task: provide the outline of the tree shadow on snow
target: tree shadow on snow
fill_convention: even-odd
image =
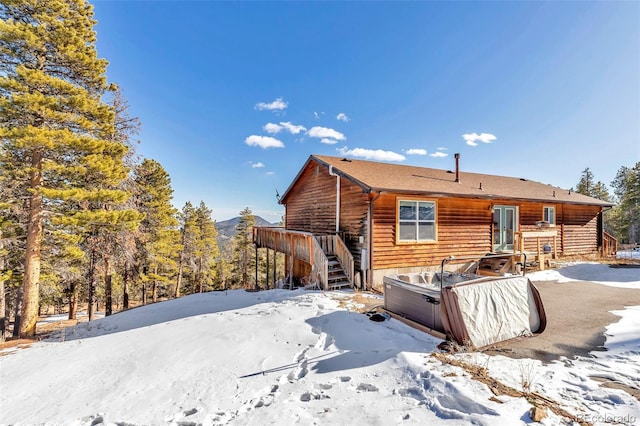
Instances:
[[[397,356],[401,352],[431,353],[435,349],[440,340],[425,333],[415,330],[396,320],[390,319],[383,322],[376,322],[370,321],[368,316],[346,311],[338,311],[305,320],[312,327],[312,331],[318,335],[318,342],[315,348],[333,352],[337,351],[338,355],[313,361],[310,365],[311,369],[318,373],[326,373],[376,365]]]

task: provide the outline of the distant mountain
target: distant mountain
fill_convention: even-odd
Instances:
[[[219,244],[225,244],[232,239],[236,234],[236,226],[242,221],[240,216],[228,220],[216,222],[216,228],[218,232],[218,238]],[[271,223],[259,216],[254,216],[256,221],[256,226],[277,226],[277,223]]]

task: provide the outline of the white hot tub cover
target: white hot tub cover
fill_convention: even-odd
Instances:
[[[530,336],[534,333],[541,333],[546,326],[546,318],[539,292],[532,282],[525,275],[517,277],[482,279],[443,288],[441,298],[441,309],[442,321],[446,334],[462,345],[480,348],[502,341],[521,336]]]

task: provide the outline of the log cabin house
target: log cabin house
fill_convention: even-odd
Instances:
[[[455,154],[456,166],[454,171],[318,155],[310,156],[279,201],[286,207],[284,228],[256,227],[253,234],[255,246],[287,254],[286,271],[290,276],[309,278],[325,289],[351,286],[381,290],[383,277],[388,274],[424,271],[429,268],[439,268],[445,257],[481,257],[488,253],[529,253],[529,258],[545,263],[545,257],[604,253],[615,249],[616,240],[604,231],[602,215],[612,204],[557,187],[521,178],[462,172],[459,166],[459,154]]]

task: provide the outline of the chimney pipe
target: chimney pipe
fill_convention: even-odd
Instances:
[[[454,155],[455,161],[455,182],[459,183],[460,182],[459,171],[460,173],[459,166],[460,155],[459,153],[455,153]]]

